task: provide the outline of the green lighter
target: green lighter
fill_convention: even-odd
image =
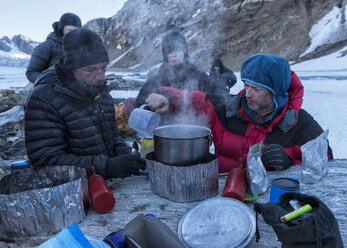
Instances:
[[[289,213],[281,217],[280,216],[280,221],[283,222],[287,222],[292,220],[296,218],[300,215],[310,211],[312,208],[308,203],[300,208]]]

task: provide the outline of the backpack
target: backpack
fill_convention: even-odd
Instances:
[[[282,244],[282,248],[343,248],[343,245],[337,220],[329,208],[319,199],[313,196],[290,192],[282,194],[278,203],[269,202],[264,204],[255,202],[254,207],[258,221],[258,213],[262,214],[264,221],[273,228],[279,240]],[[280,217],[294,210],[288,202],[293,199],[299,201],[300,205],[309,204],[312,208],[312,210],[306,213],[300,215],[295,219],[284,223],[280,221]],[[258,232],[257,242],[259,238],[259,234]]]

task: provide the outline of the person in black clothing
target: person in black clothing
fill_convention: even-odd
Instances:
[[[37,46],[33,51],[26,72],[26,77],[30,82],[34,83],[40,73],[47,69],[51,66],[58,63],[63,54],[62,43],[62,39],[65,34],[74,29],[81,27],[81,22],[80,18],[76,15],[72,13],[66,13],[61,16],[59,21],[52,24],[54,31],[49,34],[44,42]]]
[[[229,97],[230,88],[236,84],[237,80],[235,74],[229,69],[225,67],[220,59],[216,58],[213,62],[210,70],[209,79],[209,87],[208,96],[210,100],[213,104],[215,109],[218,110],[223,107],[225,100]]]
[[[141,88],[136,100],[135,105],[137,107],[143,104],[150,94],[156,92],[159,87],[164,86],[172,87],[189,91],[194,90],[198,90],[206,92],[208,87],[208,78],[207,74],[201,71],[193,64],[189,61],[188,46],[185,37],[179,32],[175,30],[172,30],[165,34],[162,40],[162,53],[164,58],[164,62],[160,67],[157,73],[150,75],[142,88]]]
[[[131,154],[131,148],[124,143],[123,139],[119,136],[115,118],[114,104],[105,81],[105,71],[109,60],[107,51],[100,37],[95,33],[89,30],[81,28],[72,31],[65,35],[62,41],[64,56],[64,60],[43,72],[36,81],[36,86],[29,97],[25,107],[25,143],[28,156],[34,167],[59,165],[76,166],[85,168],[88,174],[91,175],[91,166],[94,165],[97,173],[107,178],[119,177],[123,178],[138,173],[139,169],[145,169],[145,160]]]
[[[232,70],[231,70],[224,66],[222,61],[220,59],[216,58],[213,62],[210,70],[209,79],[209,86],[215,88],[222,89],[220,90],[225,90],[228,94],[231,87],[233,87],[237,81],[236,77]]]

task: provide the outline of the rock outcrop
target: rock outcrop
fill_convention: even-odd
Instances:
[[[345,0],[318,0],[314,1],[308,0],[301,1],[271,0],[244,0],[230,1],[222,0],[212,1],[208,0],[174,1],[139,0],[128,0],[116,15],[108,19],[98,19],[88,22],[86,26],[100,34],[104,40],[109,52],[113,68],[135,68],[146,69],[158,64],[161,57],[161,39],[164,33],[173,28],[179,29],[187,37],[191,60],[207,72],[214,56],[221,58],[227,66],[234,70],[239,70],[242,63],[247,57],[255,53],[261,52],[279,55],[291,61],[295,61],[314,58],[343,47],[347,41],[340,41],[335,44],[330,44],[315,51],[303,58],[299,56],[309,47],[311,40],[308,34],[314,24],[335,7],[340,9],[342,17],[341,21],[345,22]]]

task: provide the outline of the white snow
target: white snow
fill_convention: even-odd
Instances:
[[[112,90],[110,93],[113,98],[123,99],[130,98],[136,98],[138,94],[138,91],[132,91],[116,90]]]
[[[13,42],[9,43],[6,44],[11,47],[11,51],[9,52],[7,52],[0,50],[0,66],[6,66],[23,67],[27,67],[28,63],[30,59],[30,55],[27,54],[20,51],[19,50],[16,46],[11,43]]]
[[[321,45],[325,44],[334,43],[347,39],[347,25],[346,20],[347,12],[347,8],[339,8],[335,6],[335,7],[320,20],[314,25],[312,27],[309,33],[311,39],[311,43],[308,49],[302,54],[299,56],[301,57],[312,52]]]
[[[198,9],[194,15],[191,17],[194,18],[198,15],[200,14],[201,10],[202,9]]]

